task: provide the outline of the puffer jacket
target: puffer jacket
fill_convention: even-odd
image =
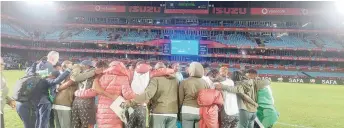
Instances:
[[[169,74],[173,74],[175,70],[167,68],[161,68],[156,70],[152,70],[151,72],[152,67],[150,65],[146,64],[139,64],[135,69],[134,73],[130,73],[132,74],[131,79],[131,88],[136,94],[140,94],[144,92],[146,87],[148,86],[150,79],[151,78],[155,77],[164,76]],[[130,92],[130,90],[127,91]]]
[[[110,67],[103,72],[104,73],[99,80],[100,85],[104,90],[105,91],[113,95],[116,95],[123,96],[126,100],[131,99],[135,97],[135,95],[130,88],[129,81],[129,76],[128,78],[129,73],[124,64],[118,61],[115,61],[110,63]],[[118,116],[110,109],[110,105],[113,103],[113,99],[111,99],[105,96],[101,95],[99,95],[98,107],[97,114],[97,122],[98,128],[122,128],[123,126],[122,122]]]
[[[198,97],[197,101],[200,107],[200,119],[199,128],[219,128],[219,116],[218,114],[220,110],[220,106],[222,106],[224,102],[223,99],[221,92],[213,89],[204,89],[199,91]]]
[[[174,73],[174,71],[173,69],[165,68],[160,69],[151,71],[152,67],[150,65],[146,64],[139,64],[141,65],[137,66],[134,73],[128,70],[131,83],[131,87],[135,86],[136,85],[144,86],[143,89],[143,91],[140,91],[140,93],[135,93],[132,88],[127,88],[129,87],[123,88],[126,95],[134,95],[142,93],[148,84],[149,83],[136,83],[139,81],[134,81],[134,76],[136,71],[136,73],[137,73],[141,75],[146,74],[149,76],[147,82],[149,82],[149,79],[153,77],[163,76],[166,75]],[[85,90],[79,90],[75,92],[75,96],[84,98],[88,98],[96,96],[98,94],[92,89],[87,89]],[[142,80],[141,82],[143,82]],[[140,86],[139,88],[141,88]]]

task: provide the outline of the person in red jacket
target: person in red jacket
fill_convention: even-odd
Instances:
[[[131,99],[135,97],[135,94],[131,92],[129,81],[129,71],[128,71],[123,63],[118,61],[114,61],[109,64],[109,68],[104,71],[102,76],[98,79],[96,77],[95,81],[98,81],[100,86],[104,91],[104,92],[108,93],[114,97],[110,98],[108,96],[100,95],[99,94],[99,98],[97,112],[97,122],[98,128],[122,128],[123,126],[122,122],[118,116],[110,109],[110,106],[114,100],[118,96],[122,96],[127,100]]]

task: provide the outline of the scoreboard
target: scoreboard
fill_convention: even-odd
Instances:
[[[209,2],[207,1],[167,1],[165,2],[166,8],[167,9],[208,9],[208,6]]]
[[[199,48],[200,46],[199,51],[199,55],[207,55],[208,54],[208,50],[207,45],[200,45]]]

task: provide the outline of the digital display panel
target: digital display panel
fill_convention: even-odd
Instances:
[[[178,55],[198,55],[199,53],[199,41],[197,40],[171,40],[171,54]]]

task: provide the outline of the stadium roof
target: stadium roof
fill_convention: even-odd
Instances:
[[[253,7],[276,8],[318,8],[332,6],[334,5],[334,1],[210,1],[209,3],[210,5],[214,5],[214,7],[242,7],[249,8]],[[70,5],[73,4],[80,5],[85,4],[90,5],[116,5],[137,6],[160,6],[160,5],[165,3],[165,1],[61,1],[60,4],[66,4]],[[3,5],[10,4],[10,5],[14,2],[9,1],[5,1],[0,3],[5,4]]]
[[[210,1],[209,3],[210,5],[214,5],[214,7],[257,7],[276,8],[317,8],[323,6],[333,5],[334,1]],[[121,5],[136,6],[140,5],[141,6],[160,6],[160,4],[164,4],[166,2],[164,1],[92,1],[94,2],[90,1],[84,2],[80,1],[78,2],[74,2],[72,3],[81,4],[88,4],[109,5]]]

